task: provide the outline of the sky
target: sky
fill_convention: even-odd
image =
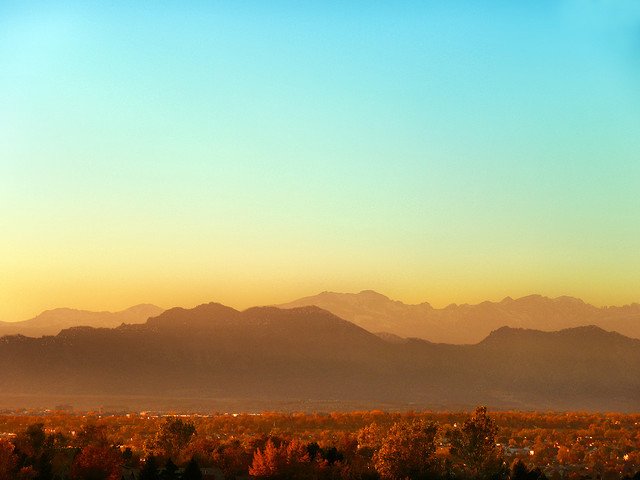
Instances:
[[[537,293],[550,296],[573,295],[600,306],[640,302],[640,3],[634,0],[474,1],[238,1],[198,2],[0,2],[0,320],[23,320],[54,306],[115,311],[144,301],[166,307],[216,301],[239,308],[283,302],[322,291],[377,290],[404,302],[471,303]]]

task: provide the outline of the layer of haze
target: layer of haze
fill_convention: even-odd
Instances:
[[[237,307],[285,301],[324,290],[355,291],[370,287],[407,302],[471,302],[534,293],[578,296],[598,305],[640,301],[640,6],[632,0],[442,2],[4,2],[0,3],[0,320],[20,320],[56,306],[116,310],[139,302],[189,306],[214,299]]]

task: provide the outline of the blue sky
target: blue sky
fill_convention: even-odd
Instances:
[[[3,2],[0,8],[0,270],[0,318],[16,320],[55,306],[116,309],[145,300],[167,306],[217,300],[237,306],[277,302],[323,290],[377,289],[404,301],[470,302],[531,293],[576,295],[599,305],[640,301],[640,195],[640,3],[613,1],[465,2],[114,2],[88,5],[82,2]]]

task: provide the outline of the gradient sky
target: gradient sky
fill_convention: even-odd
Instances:
[[[578,296],[597,305],[640,302],[640,2],[633,0],[440,1],[266,2],[0,2],[0,320],[20,320],[55,306],[113,310],[148,301],[166,307],[218,301],[237,307],[280,302],[326,290],[355,291],[371,288],[408,302],[429,301],[436,306],[535,293]]]

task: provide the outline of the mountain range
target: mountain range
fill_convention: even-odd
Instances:
[[[551,331],[589,325],[595,325],[609,331],[615,331],[632,338],[640,338],[640,304],[635,303],[623,306],[596,307],[576,298],[566,296],[551,298],[538,295],[531,295],[515,299],[508,297],[498,302],[487,301],[477,304],[452,304],[443,308],[434,308],[427,302],[413,305],[390,299],[386,296],[370,290],[366,290],[359,293],[345,293],[325,292],[276,306],[283,308],[292,308],[304,306],[317,306],[389,340],[407,338],[421,338],[435,343],[470,344],[478,343],[493,331],[503,326]],[[64,329],[78,326],[115,327],[123,323],[138,324],[162,313],[163,309],[154,305],[141,304],[119,312],[94,312],[64,308],[49,310],[29,320],[17,322],[0,322],[0,336],[18,334],[34,337],[57,334]]]
[[[200,405],[212,408],[221,398],[237,405],[270,405],[274,410],[284,405],[296,410],[314,410],[327,403],[344,410],[355,404],[368,408],[462,408],[484,403],[495,408],[635,411],[640,397],[640,341],[595,326],[577,327],[554,332],[505,327],[495,330],[476,345],[451,345],[416,339],[383,338],[316,306],[289,308],[257,307],[242,311],[211,302],[192,309],[172,308],[142,323],[109,328],[76,327],[64,330],[57,335],[34,338],[16,335],[0,337],[0,398],[15,395],[43,398],[49,395],[65,396],[72,403],[78,396],[201,399]]]
[[[434,308],[428,303],[409,305],[370,290],[366,290],[359,293],[346,293],[324,292],[317,295],[303,298],[278,306],[286,308],[314,305],[327,310],[372,332],[381,332],[402,337],[414,337],[436,342],[459,344],[471,344],[479,342],[493,331],[503,326],[553,331],[587,325],[596,325],[606,330],[614,331],[633,338],[640,338],[640,303],[622,306],[597,307],[568,296],[550,298],[538,295],[532,295],[516,299],[508,297],[499,302],[486,301],[475,305],[464,304],[460,305],[452,304],[443,308]]]
[[[0,322],[0,336],[21,334],[26,336],[35,337],[58,334],[61,330],[77,326],[89,326],[101,328],[108,328],[115,327],[123,323],[142,323],[151,317],[159,315],[164,309],[150,304],[140,304],[115,313],[106,311],[98,312],[65,308],[59,308],[45,311],[35,317],[28,320],[12,322]]]

